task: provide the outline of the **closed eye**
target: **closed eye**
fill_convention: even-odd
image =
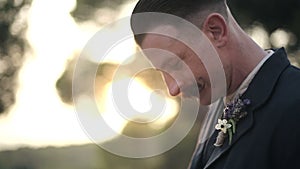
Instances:
[[[171,59],[170,59],[166,62],[165,63],[164,65],[163,63],[163,68],[169,70],[179,70],[181,68],[182,64],[183,61],[177,58],[173,59],[175,58]]]

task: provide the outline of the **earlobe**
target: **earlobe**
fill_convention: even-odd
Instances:
[[[218,47],[222,47],[225,45],[226,45],[228,37],[227,26],[226,22],[223,16],[217,13],[213,13],[209,15],[208,15],[203,24],[203,30],[204,32],[215,46]]]

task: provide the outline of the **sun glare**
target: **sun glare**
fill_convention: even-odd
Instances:
[[[101,111],[102,115],[105,120],[116,132],[120,133],[124,128],[128,122],[147,123],[151,123],[152,127],[156,128],[163,127],[164,124],[176,116],[178,111],[178,106],[177,102],[173,99],[162,95],[145,86],[139,79],[134,79],[127,77],[110,83],[106,85],[106,89],[104,93],[102,93],[106,98],[104,102],[99,101],[98,104]],[[127,86],[128,91],[128,95],[124,94],[127,92],[121,93],[116,93],[112,85],[116,85],[116,87]],[[115,97],[124,97],[118,100],[117,101]],[[153,107],[160,106],[157,110]],[[127,101],[130,104],[126,104]],[[125,104],[127,105],[120,105]]]
[[[76,53],[82,50],[84,44],[101,28],[89,23],[77,24],[70,15],[70,13],[76,5],[76,0],[64,0],[63,2],[58,0],[33,0],[29,13],[28,20],[28,27],[26,37],[32,48],[26,55],[26,60],[19,74],[19,87],[17,91],[16,103],[7,116],[0,117],[0,150],[15,149],[21,146],[41,147],[46,146],[62,146],[91,143],[91,140],[86,136],[79,123],[73,106],[62,103],[57,93],[55,85],[57,80],[64,71],[67,60],[71,58]],[[145,86],[140,80],[136,79],[132,81],[128,98],[130,103],[135,110],[140,113],[120,115],[113,102],[111,88],[113,83],[121,85],[126,85],[131,77],[123,78],[108,84],[103,95],[106,99],[100,104],[105,107],[98,110],[104,118],[117,133],[121,132],[130,120],[140,119],[153,120],[154,127],[161,126],[176,115],[178,108],[177,103],[173,100],[153,91]],[[135,47],[132,37],[117,45],[107,56],[107,61],[116,63],[120,63],[131,57],[135,51]],[[131,1],[131,3],[125,5],[124,10],[120,11],[118,18],[129,15],[136,1]],[[154,112],[144,113],[150,110],[154,106],[159,104],[165,101],[165,105],[161,112]],[[90,100],[82,97],[81,104],[88,108]],[[103,140],[111,139],[114,136],[103,134]],[[111,31],[116,31],[123,28],[115,28]],[[87,113],[86,116],[93,116],[93,113]],[[153,98],[151,103],[149,98]]]

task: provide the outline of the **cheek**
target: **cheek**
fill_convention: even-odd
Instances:
[[[184,61],[186,65],[187,66],[188,66],[191,72],[192,72],[195,79],[197,82],[200,79],[204,80],[204,83],[206,83],[206,85],[209,85],[209,77],[205,66],[199,57],[194,53],[190,51],[188,52],[186,52],[186,56]]]
[[[191,70],[192,70],[194,75],[196,79],[199,79],[200,78],[205,80],[206,82],[209,81],[208,73],[207,72],[203,64],[201,63],[203,62],[197,61],[196,63],[196,61],[192,63],[191,66]]]

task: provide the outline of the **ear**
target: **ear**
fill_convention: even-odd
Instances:
[[[209,15],[208,15],[203,24],[202,29],[202,30],[214,45],[219,48],[225,46],[228,40],[228,27],[226,21],[223,16],[217,13],[213,13]]]

